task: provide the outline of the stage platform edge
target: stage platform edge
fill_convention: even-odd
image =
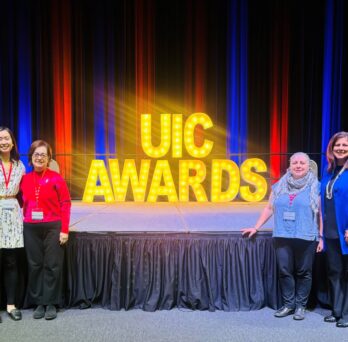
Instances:
[[[129,202],[113,203],[103,203],[99,202],[89,203],[84,203],[80,201],[73,201],[71,213],[70,230],[77,232],[195,232],[221,232],[240,231],[242,228],[253,227],[267,202],[248,203],[244,202],[212,203],[199,203],[195,202],[181,203],[170,203],[166,202],[148,203]],[[273,229],[273,219],[270,219],[267,223],[264,228],[269,231]]]

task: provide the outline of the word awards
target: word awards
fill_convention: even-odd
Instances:
[[[95,196],[102,197],[105,202],[122,202],[126,201],[129,185],[134,202],[155,202],[162,199],[172,202],[187,202],[191,200],[199,202],[228,202],[234,200],[239,193],[241,199],[250,202],[261,201],[267,194],[267,181],[260,173],[267,172],[267,166],[263,160],[256,158],[247,159],[239,167],[234,161],[227,159],[212,159],[207,166],[201,158],[207,157],[211,152],[214,142],[206,139],[198,147],[195,143],[194,134],[197,124],[205,130],[214,126],[208,114],[202,113],[192,113],[184,123],[182,114],[161,114],[161,127],[160,142],[157,147],[152,144],[151,114],[141,114],[141,142],[144,153],[151,159],[141,159],[137,166],[134,159],[124,159],[122,170],[119,159],[108,159],[109,174],[103,160],[92,160],[83,196],[83,202],[94,202]],[[182,151],[184,145],[187,153],[195,159],[181,159],[176,162],[175,158],[182,158]],[[173,176],[172,168],[178,169],[176,182]],[[170,150],[171,146],[171,160],[163,159]],[[206,179],[208,174],[211,179]],[[245,185],[241,185],[242,179]]]

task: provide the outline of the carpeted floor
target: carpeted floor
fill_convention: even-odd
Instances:
[[[52,321],[36,320],[32,319],[32,310],[23,310],[23,320],[18,322],[11,321],[5,312],[0,312],[4,322],[0,325],[0,340],[21,342],[28,341],[34,342],[46,341],[87,341],[150,342],[179,342],[183,341],[196,342],[210,341],[257,342],[287,341],[322,342],[326,341],[335,342],[348,342],[348,329],[336,328],[334,324],[324,323],[323,318],[328,312],[327,310],[317,309],[306,314],[306,319],[302,321],[294,321],[291,316],[279,319],[273,317],[273,310],[266,308],[258,311],[242,312],[232,312],[182,311],[178,309],[167,311],[145,312],[141,310],[121,311],[112,311],[98,308],[84,310],[72,309],[59,312],[58,318]]]

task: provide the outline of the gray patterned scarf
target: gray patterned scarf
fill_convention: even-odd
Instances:
[[[270,203],[273,205],[275,200],[281,195],[284,194],[296,195],[302,191],[309,187],[310,189],[310,205],[314,213],[318,213],[319,207],[319,195],[318,191],[319,183],[316,176],[310,171],[302,178],[298,179],[294,179],[291,174],[289,169],[284,176],[279,180],[273,192],[273,197]]]

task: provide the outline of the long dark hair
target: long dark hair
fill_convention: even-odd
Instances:
[[[342,131],[333,135],[330,140],[327,147],[326,156],[328,163],[328,172],[331,172],[335,169],[336,165],[336,161],[333,152],[333,148],[335,144],[338,139],[345,138],[348,140],[348,132]],[[348,160],[347,160],[344,165],[344,168],[348,169]]]
[[[16,140],[13,133],[9,128],[2,126],[0,126],[0,132],[3,131],[7,131],[9,134],[11,138],[13,145],[13,146],[10,152],[10,159],[15,161],[19,161],[20,158],[17,146]]]

